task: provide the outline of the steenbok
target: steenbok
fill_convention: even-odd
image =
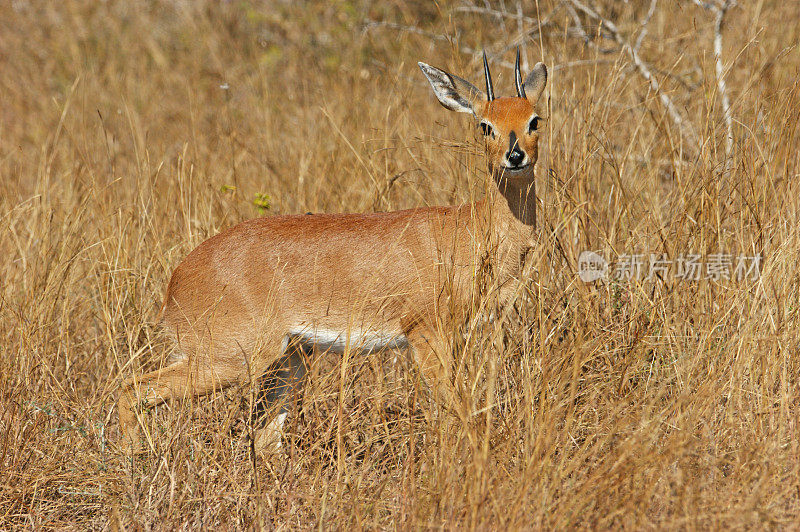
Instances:
[[[496,98],[484,53],[485,93],[465,80],[423,63],[418,63],[440,103],[448,109],[473,115],[485,138],[489,170],[486,199],[470,204],[367,214],[328,214],[273,216],[245,221],[203,242],[187,256],[170,277],[162,318],[177,343],[177,354],[169,366],[125,381],[120,390],[118,409],[122,437],[133,451],[140,449],[140,418],[137,406],[197,396],[257,378],[276,365],[281,375],[291,381],[305,373],[297,345],[342,351],[364,352],[386,347],[409,347],[426,384],[436,389],[448,380],[452,361],[445,324],[464,318],[473,301],[475,276],[489,265],[501,304],[510,300],[526,252],[533,244],[536,219],[533,166],[537,163],[540,118],[535,109],[547,82],[546,66],[539,62],[523,82],[517,53],[515,76],[517,97]],[[278,446],[293,383],[273,386],[267,394],[280,413],[257,437],[257,447]]]

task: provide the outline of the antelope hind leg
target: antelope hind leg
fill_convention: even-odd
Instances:
[[[142,452],[140,419],[136,412],[136,406],[144,402],[148,406],[154,406],[170,400],[202,396],[215,390],[224,388],[246,377],[246,369],[235,364],[227,365],[196,364],[192,368],[191,357],[186,357],[164,368],[150,372],[140,377],[127,380],[122,386],[118,398],[118,412],[122,447],[131,454]]]

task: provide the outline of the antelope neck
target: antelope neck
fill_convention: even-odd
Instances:
[[[519,222],[533,230],[536,226],[536,205],[534,164],[531,164],[526,170],[518,175],[512,175],[508,172],[491,171],[497,188],[493,200],[501,212],[506,212]]]

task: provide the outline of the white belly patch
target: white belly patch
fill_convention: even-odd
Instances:
[[[401,332],[373,330],[365,330],[353,329],[343,332],[308,327],[303,329],[289,330],[289,336],[296,338],[303,344],[313,346],[318,349],[342,352],[349,346],[350,349],[368,352],[381,349],[402,349],[408,346],[407,338]]]

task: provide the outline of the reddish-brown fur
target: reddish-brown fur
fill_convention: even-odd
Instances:
[[[499,134],[494,139],[490,138],[486,139],[488,161],[490,165],[490,169],[494,169],[494,161],[500,161],[508,146],[508,134],[513,130],[517,132],[518,142],[521,148],[528,153],[534,164],[538,157],[538,133],[528,134],[526,130],[527,123],[535,109],[533,104],[528,99],[504,97],[496,99],[483,105],[482,117],[492,123],[498,130]]]
[[[121,430],[134,449],[138,447],[139,423],[134,406],[140,401],[153,402],[198,395],[259,376],[284,355],[289,334],[320,340],[333,338],[354,348],[374,337],[402,337],[408,340],[426,382],[435,387],[447,375],[450,365],[446,323],[461,319],[471,300],[475,274],[486,260],[490,261],[503,300],[508,299],[513,280],[519,277],[522,254],[532,244],[533,232],[529,214],[535,207],[532,191],[538,134],[523,133],[536,103],[522,98],[502,98],[487,104],[476,115],[492,122],[498,131],[486,144],[493,178],[486,200],[461,206],[422,208],[387,213],[296,215],[267,217],[245,221],[203,242],[176,268],[168,285],[163,320],[178,344],[178,355],[170,366],[126,381],[120,393],[119,410]],[[503,145],[513,129],[531,161],[528,167],[515,172],[502,172]]]

